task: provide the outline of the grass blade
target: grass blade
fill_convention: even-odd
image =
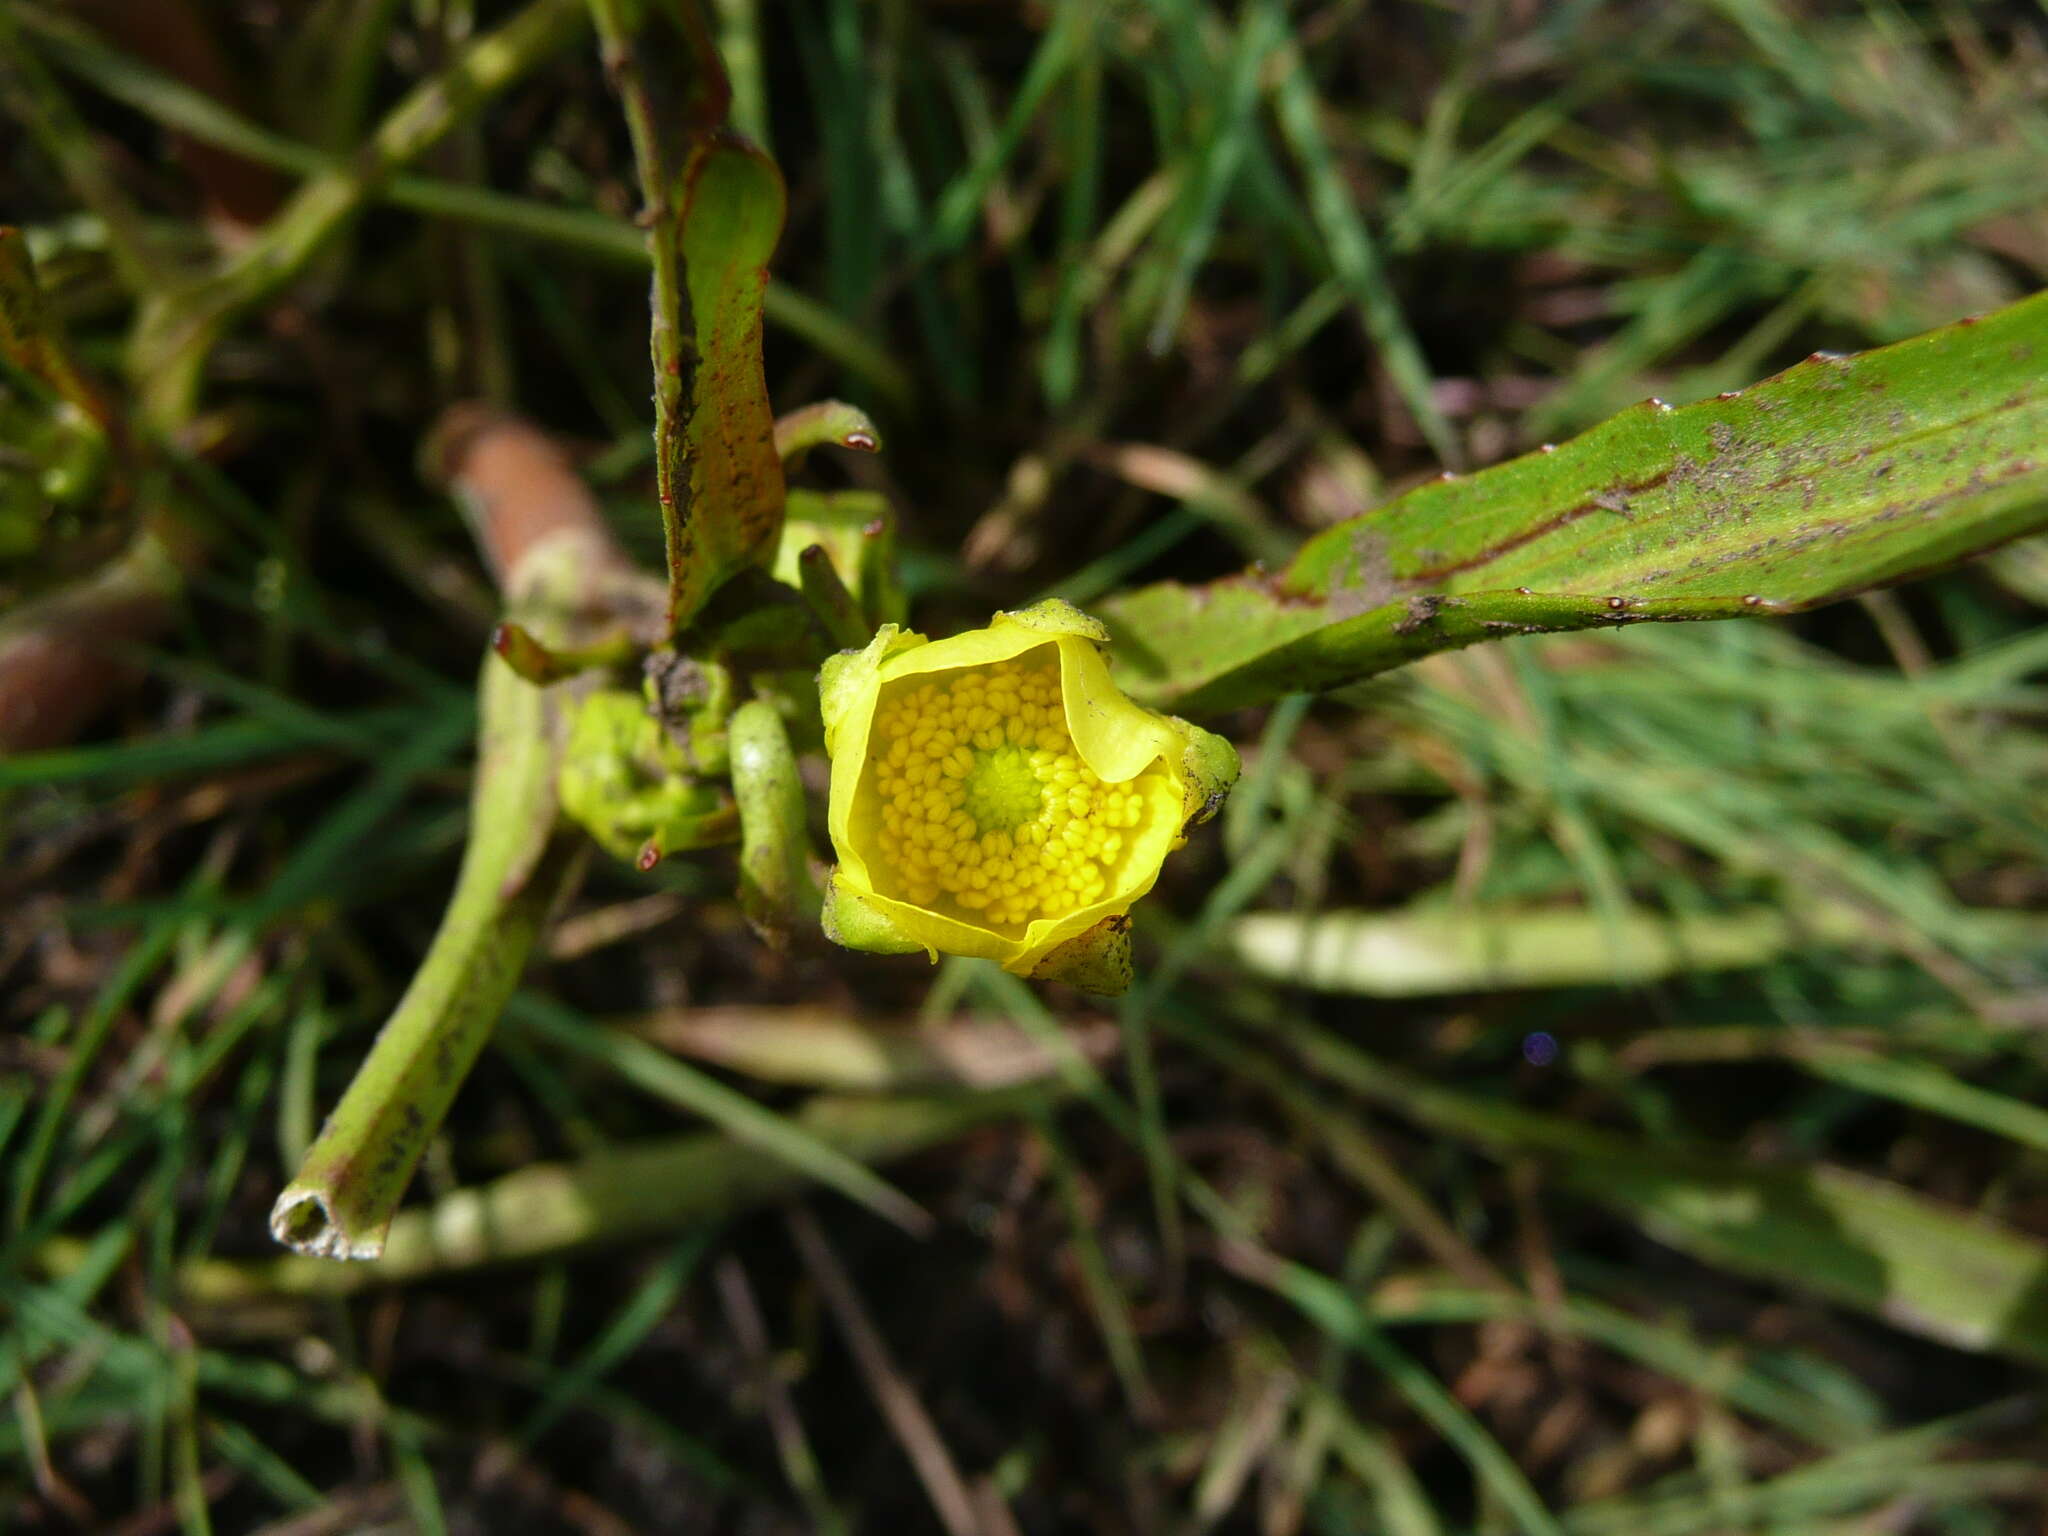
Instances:
[[[601,1063],[643,1089],[702,1116],[742,1142],[831,1187],[916,1235],[930,1231],[930,1215],[860,1162],[805,1131],[800,1123],[778,1114],[637,1039],[596,1028],[559,1005],[530,993],[513,998],[507,1015],[539,1037],[576,1054]]]

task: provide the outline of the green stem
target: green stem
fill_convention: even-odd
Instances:
[[[140,318],[130,360],[146,414],[160,428],[173,428],[191,414],[202,366],[214,343],[235,318],[266,301],[298,278],[309,263],[353,218],[391,174],[472,117],[493,98],[560,51],[579,34],[586,16],[581,0],[534,0],[502,26],[472,41],[446,69],[420,84],[384,119],[360,154],[333,165],[307,181],[262,232],[222,272],[195,288],[153,295]]]

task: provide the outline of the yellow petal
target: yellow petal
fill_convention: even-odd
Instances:
[[[1078,752],[1090,768],[1107,783],[1124,783],[1163,757],[1177,776],[1183,740],[1173,721],[1132,702],[1114,684],[1099,647],[1077,638],[1059,640],[1063,694],[1068,727]]]
[[[843,652],[827,660],[818,677],[826,749],[832,765],[828,812],[828,832],[835,847],[861,889],[869,886],[867,870],[849,836],[850,815],[861,766],[865,763],[870,729],[881,684],[880,668],[892,654],[928,646],[924,636],[885,623],[867,648],[859,652]]]

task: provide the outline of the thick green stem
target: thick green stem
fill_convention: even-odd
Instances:
[[[581,842],[558,828],[557,779],[569,703],[591,683],[580,677],[537,688],[494,654],[486,658],[480,689],[480,742],[469,841],[454,895],[426,957],[347,1092],[272,1210],[272,1231],[279,1241],[306,1254],[370,1259],[382,1251],[387,1227],[420,1158],[517,982],[543,922],[573,875]],[[610,625],[637,601],[652,605],[651,581],[630,571],[589,493],[543,436],[523,423],[471,407],[451,411],[432,448],[509,599],[509,615],[546,646],[585,643],[591,624]]]
[[[191,139],[303,177],[346,174],[350,164],[341,157],[274,132],[228,110],[217,101],[127,55],[105,47],[83,29],[24,6],[18,20],[44,44],[54,61],[106,94]],[[552,245],[612,265],[643,267],[648,259],[646,235],[626,223],[591,210],[557,206],[480,187],[414,174],[393,174],[365,191],[372,201]],[[870,339],[827,308],[781,283],[770,282],[764,298],[768,318],[858,377],[899,409],[911,408],[914,392],[909,375]]]
[[[803,1190],[807,1175],[786,1160],[720,1133],[699,1134],[613,1149],[576,1163],[531,1165],[480,1187],[456,1191],[430,1206],[404,1211],[392,1222],[380,1262],[373,1265],[334,1265],[290,1256],[256,1264],[209,1260],[180,1271],[181,1291],[194,1304],[231,1304],[266,1294],[337,1294],[485,1265],[539,1260],[590,1247],[642,1239],[715,1221]],[[911,1097],[816,1097],[790,1117],[806,1134],[863,1163],[880,1164],[950,1140],[975,1127],[1023,1114],[1063,1092],[1054,1084],[1038,1083],[991,1092]],[[58,1246],[43,1255],[49,1267],[62,1268],[67,1254]]]

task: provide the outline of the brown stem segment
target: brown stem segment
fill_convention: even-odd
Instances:
[[[605,565],[625,567],[626,562],[597,503],[558,445],[530,422],[478,402],[465,402],[449,407],[429,435],[422,458],[427,477],[444,486],[462,508],[494,578],[508,598],[513,594],[513,576],[541,542],[568,534],[587,544]]]

